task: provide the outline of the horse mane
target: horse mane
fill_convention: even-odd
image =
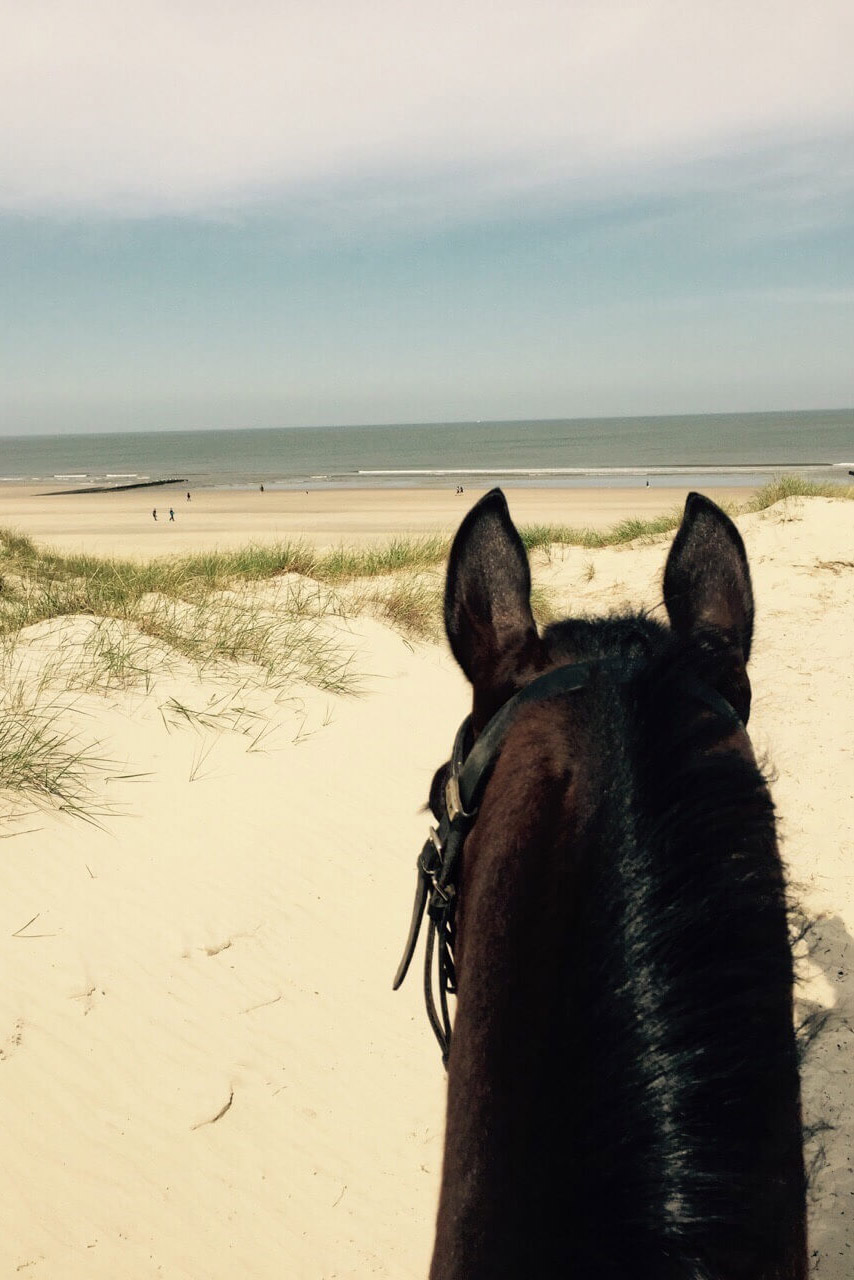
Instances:
[[[637,674],[620,688],[604,668],[591,683],[585,733],[593,753],[584,765],[609,780],[582,840],[588,857],[566,848],[577,869],[572,891],[581,909],[573,911],[564,960],[571,1021],[564,1046],[571,1059],[573,1097],[569,1109],[569,1176],[565,1190],[588,1243],[590,1275],[741,1276],[740,1260],[768,1258],[779,1245],[781,1221],[796,1231],[803,1186],[791,1179],[792,1152],[800,1150],[800,1133],[775,1130],[774,1117],[797,1113],[797,1064],[792,1039],[792,970],[784,879],[776,849],[773,805],[766,781],[750,754],[731,745],[732,725],[691,699],[687,673],[697,683],[698,654],[645,616],[558,624],[543,636],[553,646],[568,642],[584,658],[621,650]],[[698,661],[713,667],[719,659],[712,646]]]

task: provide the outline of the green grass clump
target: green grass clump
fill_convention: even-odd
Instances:
[[[236,579],[245,582],[264,580],[287,573],[292,573],[312,577],[316,576],[317,556],[313,549],[300,542],[285,542],[267,545],[254,543],[234,550],[198,553],[172,561],[163,561],[164,566],[172,568],[172,580],[183,583],[194,582],[209,588],[222,589]],[[170,594],[168,583],[158,583],[154,589]]]
[[[520,526],[519,532],[523,543],[529,553],[538,550],[548,550],[550,546],[557,544],[568,545],[578,545],[585,535],[584,531],[561,525],[540,524]]]
[[[154,669],[163,669],[163,654],[153,653],[151,644],[135,625],[125,619],[97,618],[82,647],[82,652],[76,664],[67,671],[66,680],[69,687],[75,688],[109,690],[130,688],[138,684],[150,687]]]
[[[649,541],[670,532],[679,526],[682,518],[682,510],[678,508],[668,513],[648,519],[628,518],[620,522],[607,531],[607,540],[601,545],[620,545],[639,540]]]
[[[90,780],[93,770],[102,767],[102,762],[78,745],[73,735],[62,726],[61,721],[65,708],[55,703],[39,706],[5,694],[0,699],[0,795],[15,795],[36,803],[51,803],[76,816],[94,821],[94,810]]]
[[[363,548],[350,548],[343,545],[324,554],[316,560],[312,576],[329,583],[360,578],[376,577],[408,571],[428,569],[447,558],[450,542],[440,534],[412,539],[395,538],[386,544]]]
[[[519,531],[527,550],[547,549],[554,544],[594,549],[625,544],[636,541],[652,541],[678,528],[682,518],[682,508],[678,507],[668,513],[647,519],[630,517],[604,530],[578,529],[563,525],[540,524],[521,527]],[[832,482],[817,483],[789,473],[778,476],[760,489],[741,507],[735,504],[722,504],[730,515],[757,513],[787,498],[817,496],[847,500],[854,499],[854,486]]]
[[[678,527],[681,520],[681,509],[674,509],[671,513],[648,519],[628,518],[606,529],[600,530],[559,525],[540,524],[521,527],[519,531],[523,542],[529,552],[537,549],[548,550],[550,546],[559,545],[595,549],[641,540],[652,540]]]
[[[11,557],[24,558],[28,556],[36,557],[40,555],[33,540],[28,536],[14,529],[5,527],[0,529],[0,558],[5,560]]]
[[[251,593],[244,592],[234,595],[213,594],[194,604],[161,597],[140,616],[140,626],[145,633],[194,663],[201,673],[219,673],[229,665],[249,666],[259,673],[264,682],[278,687],[302,681],[324,690],[351,694],[357,687],[357,677],[351,672],[349,655],[344,655],[336,642],[322,631],[319,620],[310,621],[287,612],[264,608]]]
[[[0,592],[0,636],[14,636],[24,628],[49,619],[80,615],[100,620],[86,641],[80,661],[67,674],[67,683],[73,687],[110,688],[141,682],[148,684],[164,660],[164,647],[196,663],[200,670],[221,669],[228,664],[250,664],[261,681],[278,684],[303,681],[326,690],[352,692],[357,683],[339,643],[321,631],[320,618],[337,612],[330,591],[308,582],[288,589],[274,607],[265,607],[248,587],[289,573],[305,575],[316,571],[317,554],[297,542],[144,562],[41,551],[28,539],[2,530],[0,534],[0,564],[5,578],[14,576],[15,590]]]
[[[531,592],[531,604],[532,612],[536,622],[541,626],[545,626],[554,621],[560,616],[555,606],[554,598],[551,591],[534,583]]]
[[[809,480],[797,474],[786,473],[778,476],[758,490],[746,504],[743,510],[748,513],[754,513],[764,510],[777,503],[793,497],[822,497],[847,500],[854,499],[854,485],[842,484],[833,481],[825,482],[817,482]]]
[[[416,576],[391,581],[364,591],[357,597],[359,612],[368,610],[406,635],[421,639],[438,639],[441,633],[441,617],[442,599],[441,592],[435,581],[427,581]]]

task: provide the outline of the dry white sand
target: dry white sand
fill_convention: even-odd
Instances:
[[[196,490],[188,503],[185,488],[160,487],[116,492],[45,496],[44,490],[24,486],[0,485],[0,526],[14,527],[39,541],[67,552],[85,550],[99,555],[147,557],[242,546],[249,542],[301,540],[316,546],[361,545],[398,536],[454,532],[466,510],[484,490],[471,488],[460,497],[452,489],[406,490],[242,491]],[[506,489],[520,523],[548,523],[604,529],[627,516],[653,517],[683,507],[686,488],[617,489]],[[751,489],[707,490],[717,501],[747,502]],[[170,506],[176,517],[169,521]]]
[[[77,696],[71,721],[108,764],[94,784],[104,812],[98,827],[58,812],[29,813],[3,822],[0,846],[0,1218],[0,1275],[61,1280],[264,1280],[426,1276],[440,1168],[445,1080],[424,1012],[417,973],[394,995],[390,986],[408,921],[416,857],[427,828],[418,806],[467,706],[467,687],[444,648],[408,642],[376,621],[334,624],[366,680],[361,698],[340,698],[300,686],[288,700],[203,680],[180,662],[146,690]],[[848,1280],[854,1243],[854,1037],[851,1030],[854,951],[852,706],[854,702],[854,504],[810,498],[740,520],[751,558],[757,601],[752,734],[773,771],[785,857],[810,909],[826,913],[802,1000],[831,1007],[836,1020],[814,1049],[804,1075],[807,1118],[836,1126],[824,1135],[825,1161],[815,1180],[810,1239],[816,1276]],[[570,611],[658,601],[666,538],[656,545],[539,556],[538,571]],[[241,732],[184,725],[168,709],[168,698],[202,709],[211,697],[246,701],[275,727],[256,752]],[[35,662],[71,653],[94,622],[77,618],[33,627],[20,653]],[[100,532],[68,534],[97,547]],[[535,518],[512,495],[517,519]],[[456,519],[469,506],[468,496],[452,504]]]

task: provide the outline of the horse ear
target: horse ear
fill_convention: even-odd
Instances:
[[[445,627],[453,654],[476,690],[494,688],[511,677],[511,666],[517,666],[523,650],[537,634],[530,606],[531,579],[527,553],[510,516],[505,498],[500,489],[494,489],[479,500],[463,520],[451,547],[446,582],[444,608]]]
[[[688,494],[682,521],[668,556],[664,576],[664,599],[673,629],[681,638],[691,640],[715,657],[716,677],[713,681],[746,723],[750,705],[750,687],[745,667],[750,655],[753,628],[754,608],[750,573],[743,540],[733,521],[711,500],[695,492]]]

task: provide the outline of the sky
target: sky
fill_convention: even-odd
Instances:
[[[0,35],[0,434],[536,418],[848,407],[854,402],[854,4],[834,0],[396,0],[30,0],[5,10]]]

